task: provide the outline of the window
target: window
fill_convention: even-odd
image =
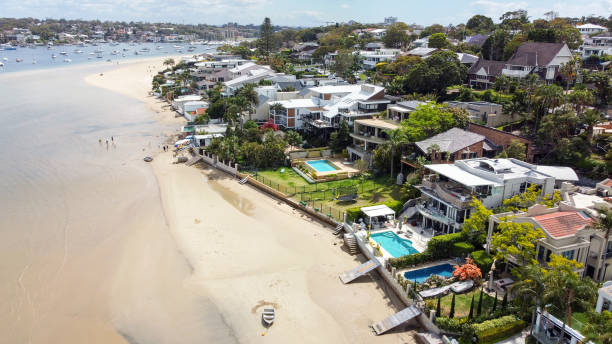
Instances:
[[[566,251],[562,252],[562,256],[567,259],[573,260],[574,258],[574,250],[568,250],[570,251]]]
[[[461,159],[466,159],[467,157],[467,153],[461,153]]]
[[[524,193],[526,190],[527,186],[527,182],[523,182],[525,183],[521,183],[520,186],[519,193]]]

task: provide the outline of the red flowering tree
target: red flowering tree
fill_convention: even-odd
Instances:
[[[454,270],[452,274],[453,276],[458,278],[461,280],[465,280],[469,279],[473,280],[477,280],[482,278],[482,273],[481,271],[471,258],[467,258],[465,263],[461,266],[454,266]]]

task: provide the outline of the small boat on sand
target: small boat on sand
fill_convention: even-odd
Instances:
[[[153,161],[153,158],[149,156],[148,156],[143,159],[145,162],[149,162]]]
[[[274,308],[265,308],[262,313],[262,318],[263,322],[269,326],[274,322],[275,318],[275,312]]]

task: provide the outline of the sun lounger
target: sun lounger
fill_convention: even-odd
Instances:
[[[447,294],[450,289],[450,286],[445,286],[443,287],[433,288],[419,292],[419,294],[423,299]]]

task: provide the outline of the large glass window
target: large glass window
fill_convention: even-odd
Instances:
[[[571,260],[574,259],[574,250],[570,250],[562,252],[562,255],[563,257]]]

